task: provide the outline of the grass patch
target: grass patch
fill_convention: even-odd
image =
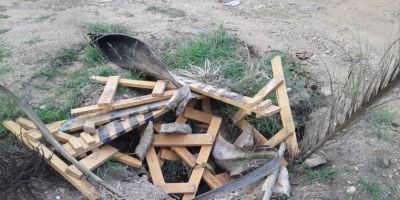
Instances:
[[[14,68],[8,65],[4,64],[0,64],[0,75],[3,74],[7,73],[12,72],[15,70]]]
[[[358,181],[358,183],[361,187],[363,189],[375,200],[384,200],[389,199],[389,195],[377,184],[373,182],[369,182],[365,180],[362,179]]]
[[[163,52],[162,56],[165,61],[170,68],[177,69],[185,69],[190,65],[203,66],[206,59],[210,60],[211,62],[216,64],[225,62],[229,59],[234,56],[235,52],[235,46],[238,41],[237,39],[226,32],[221,28],[219,28],[213,32],[201,35],[197,38],[189,40],[183,44],[180,40],[175,42],[170,41],[166,43],[167,48],[165,52]]]
[[[40,108],[34,108],[35,112],[42,121],[46,124],[51,123],[53,122],[67,119],[70,115],[69,114],[69,110],[62,109],[60,106],[56,105],[54,105],[54,102],[46,102],[48,103],[44,106]]]
[[[165,160],[164,165],[163,163],[162,169],[165,180],[167,183],[178,182],[187,182],[188,180],[188,172],[182,161],[179,161]]]
[[[110,76],[117,75],[117,74],[116,70],[113,69],[104,65],[103,65],[99,67],[95,70],[95,75],[98,76],[106,76],[106,77]]]
[[[45,15],[34,18],[33,19],[34,22],[40,23],[45,21],[51,18],[54,14],[48,14],[50,15]]]
[[[90,32],[95,33],[118,33],[125,34],[129,31],[128,30],[125,26],[118,24],[113,24],[94,22],[90,22],[85,24],[86,29]]]
[[[2,34],[7,32],[11,29],[3,28],[5,29],[0,29],[0,34]]]
[[[320,181],[325,182],[329,182],[333,180],[333,176],[336,172],[336,169],[329,167],[327,168],[318,169],[314,170],[310,169],[306,169],[306,174],[308,178],[308,181],[311,182]]]
[[[32,45],[40,42],[43,41],[39,36],[36,36],[24,42],[25,44]]]
[[[0,39],[0,62],[3,62],[5,58],[9,57],[11,54],[10,50],[9,50],[4,42],[5,41],[1,41]]]
[[[100,50],[99,50],[94,46],[90,44],[89,44],[85,46],[84,53],[84,60],[85,64],[92,67],[105,65],[107,62],[106,58],[105,58]]]
[[[24,115],[22,111],[13,103],[11,99],[10,99],[6,96],[4,94],[0,93],[0,134],[0,138],[5,138],[9,136],[9,134],[8,132],[1,124],[4,120],[14,120],[19,117]]]
[[[7,11],[7,7],[3,5],[0,5],[0,11],[2,12]]]
[[[78,50],[77,50],[73,48],[65,48],[56,53],[56,54],[53,58],[49,59],[49,66],[38,71],[37,74],[38,75],[46,76],[49,79],[53,79],[61,74],[63,70],[63,67],[66,66],[73,64],[73,62],[78,60],[78,54],[79,54]]]
[[[4,19],[9,18],[11,17],[9,15],[1,14],[0,15],[0,19]]]
[[[384,137],[385,131],[386,133],[385,129],[390,126],[395,117],[395,113],[390,111],[384,110],[378,110],[373,113],[373,120],[372,118],[374,128],[374,132],[380,139]]]

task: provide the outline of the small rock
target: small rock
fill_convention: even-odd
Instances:
[[[314,168],[327,163],[327,161],[321,156],[320,156],[313,154],[311,157],[306,159],[304,163],[304,165],[308,168]]]
[[[399,127],[400,125],[400,118],[396,118],[391,121],[391,125],[395,127]]]
[[[359,171],[359,167],[355,166],[354,169],[354,171],[358,172]]]
[[[330,54],[332,51],[333,50],[329,50],[325,51],[326,54]]]
[[[351,194],[355,192],[356,190],[357,189],[353,186],[351,186],[347,188],[347,193]]]
[[[48,105],[43,105],[39,107],[39,109],[44,110],[47,106]]]
[[[240,0],[224,0],[224,4],[230,6],[236,6],[240,4],[241,3]]]
[[[382,168],[388,168],[390,164],[390,160],[387,156],[381,155],[382,156],[378,156],[376,159],[377,161],[377,165]]]

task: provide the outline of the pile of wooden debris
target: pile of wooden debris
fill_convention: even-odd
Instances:
[[[269,199],[272,193],[288,197],[290,192],[284,153],[287,147],[290,159],[297,155],[298,146],[293,122],[280,57],[272,59],[273,79],[253,97],[248,97],[225,90],[191,80],[180,80],[183,86],[179,88],[165,80],[149,81],[122,79],[118,76],[104,77],[95,76],[90,78],[105,85],[104,90],[97,104],[70,110],[74,118],[49,124],[46,126],[67,152],[89,170],[94,170],[107,161],[111,159],[136,168],[142,167],[142,163],[147,163],[147,168],[153,184],[160,187],[170,194],[177,194],[184,199],[194,199],[203,180],[212,190],[195,198],[205,198],[205,196],[216,195],[216,191],[225,192],[234,190],[269,175],[263,187],[265,191],[264,199]],[[4,121],[3,125],[28,147],[40,153],[56,171],[90,199],[96,199],[101,198],[98,189],[90,184],[84,173],[51,148],[33,122],[26,119],[20,118],[13,121]],[[244,131],[232,145],[219,135],[222,119],[214,114],[210,98],[241,108],[232,118],[233,122]],[[254,114],[258,118],[280,114],[283,129],[278,132],[271,138],[267,139],[246,120],[246,116]],[[166,183],[161,167],[166,160],[182,161],[191,170],[189,182]],[[141,140],[133,153],[120,152],[118,147],[110,146],[109,142],[125,134],[136,134],[140,133]],[[118,86],[152,90],[151,94],[117,101],[113,101]],[[165,123],[160,118],[168,112],[176,112],[177,116],[174,123]],[[277,105],[273,105],[271,100],[265,97],[276,91]],[[216,175],[213,168],[214,164],[225,171]],[[267,163],[272,160],[279,160],[278,164],[273,168]],[[243,176],[244,172],[256,167],[262,167],[250,173]],[[272,149],[280,145],[279,151]],[[188,123],[189,120],[197,123]],[[260,146],[265,147],[260,150]],[[140,131],[131,131],[136,129]]]

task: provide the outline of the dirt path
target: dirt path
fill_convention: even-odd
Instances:
[[[272,50],[279,50],[286,51],[292,54],[302,51],[312,52],[314,56],[309,60],[303,63],[315,76],[325,80],[326,73],[323,69],[322,60],[332,70],[342,69],[346,70],[347,60],[340,48],[346,49],[353,55],[357,56],[359,46],[367,46],[371,53],[371,63],[376,63],[379,56],[383,51],[389,40],[395,33],[397,27],[400,8],[400,0],[373,0],[365,1],[351,0],[347,1],[293,0],[269,1],[259,0],[243,0],[239,6],[233,7],[227,7],[217,0],[196,1],[180,0],[173,1],[139,0],[126,1],[122,0],[107,1],[103,3],[99,0],[73,0],[69,1],[53,0],[35,0],[31,1],[11,0],[0,0],[1,13],[10,17],[0,20],[0,29],[10,29],[0,35],[1,41],[12,52],[4,61],[14,69],[0,75],[0,80],[15,91],[26,91],[30,93],[33,99],[42,99],[48,95],[46,90],[35,89],[25,85],[34,73],[47,65],[47,58],[55,54],[59,49],[80,46],[86,42],[84,25],[88,22],[102,22],[116,24],[123,24],[129,28],[129,34],[148,42],[157,49],[162,48],[163,41],[169,38],[186,37],[204,32],[222,25],[229,31],[233,33],[250,46],[259,54]],[[330,149],[328,154],[332,157],[331,163],[340,166],[345,171],[351,161],[338,159],[344,152],[340,150]],[[364,137],[366,133],[358,129],[357,134],[341,140],[345,141],[349,140],[354,141]],[[349,151],[351,155],[356,155],[362,152],[367,152],[372,148],[360,149],[356,152]],[[356,143],[341,144],[342,148],[350,148]],[[373,137],[365,138],[375,145]],[[356,163],[367,163],[369,158]],[[341,185],[343,180],[339,179],[336,185]],[[338,198],[349,198],[339,194]],[[53,84],[45,81],[40,84]],[[332,194],[338,192],[331,188]],[[321,187],[317,184],[316,189]]]

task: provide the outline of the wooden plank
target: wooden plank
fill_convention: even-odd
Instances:
[[[181,146],[195,146],[208,145],[212,145],[213,143],[213,138],[211,135],[207,134],[200,134],[180,135],[175,135],[156,134],[154,137],[153,145],[157,147]]]
[[[290,157],[293,158],[297,155],[299,150],[296,136],[294,123],[293,120],[290,106],[285,82],[283,82],[276,90],[278,105],[280,108],[280,114],[282,122],[283,127],[286,128],[291,135],[286,139],[286,143],[289,154]],[[284,74],[281,60],[282,59],[278,56],[271,61],[273,74],[274,78],[280,77],[284,77]]]
[[[85,132],[81,132],[83,133],[80,133],[80,136],[83,140],[84,141],[90,146],[90,145],[95,144],[95,141],[91,135]]]
[[[33,123],[32,121],[22,118],[18,118],[18,119],[17,123],[21,125],[21,127],[26,127],[29,129],[33,129],[26,132],[26,136],[24,136],[28,138],[31,140],[36,142],[41,140],[42,139],[42,135],[41,133],[36,127]],[[60,126],[64,121],[59,121],[57,122],[56,122],[46,125],[50,132],[56,135],[55,133],[57,132]]]
[[[202,102],[202,110],[207,113],[210,114],[212,114],[212,109],[210,101],[210,98],[208,97],[204,97],[206,98],[203,98],[201,102]]]
[[[68,165],[63,161],[42,143],[28,140],[23,132],[26,131],[21,126],[14,122],[10,121],[6,121],[2,124],[15,135],[16,135],[19,140],[23,142],[26,146],[33,150],[38,151],[43,157],[43,158],[47,160],[51,167],[52,167],[70,183],[81,192],[89,199],[100,199],[100,193],[85,179],[78,179],[70,175],[65,173],[66,169],[67,169]]]
[[[72,132],[83,129],[85,121],[94,121],[95,125],[99,126],[112,121],[123,118],[127,118],[131,116],[163,108],[168,100],[164,100],[155,102],[144,105],[134,107],[130,108],[112,111],[103,112],[91,114],[87,114],[76,117],[65,121],[60,128],[61,131],[66,132]]]
[[[180,80],[189,85],[189,86],[191,90],[204,95],[221,101],[242,108],[246,108],[247,104],[251,102],[252,98],[247,97],[236,93],[231,92],[225,89],[217,88],[213,86],[209,85],[197,81],[191,80],[184,79]]]
[[[160,151],[160,158],[164,160],[180,161],[181,159],[175,152],[168,149],[162,148]]]
[[[152,89],[155,87],[156,83],[157,82],[151,81],[134,80],[126,79],[119,79],[119,80],[118,84],[121,86],[137,88],[148,89]],[[109,77],[97,76],[93,76],[89,79],[95,80],[103,84],[106,84],[108,80]],[[167,85],[167,89],[176,89],[176,88],[173,84],[169,83]]]
[[[194,169],[193,169],[188,183],[190,184],[194,184],[195,186],[195,191],[197,191],[198,187],[203,176],[205,170],[205,166],[201,166],[206,163],[207,163],[212,150],[212,145],[203,145],[200,150],[199,154],[196,160],[196,165]],[[221,118],[213,116],[208,129],[207,134],[211,135],[214,141],[218,133],[222,120]],[[191,199],[195,197],[196,192],[192,192],[194,193],[185,193],[182,199]]]
[[[136,115],[129,118],[118,121],[114,121],[102,127],[99,127],[98,131],[92,136],[95,141],[95,144],[91,145],[87,148],[80,151],[76,151],[69,143],[63,145],[65,149],[68,149],[68,152],[74,157],[78,156],[93,149],[122,135],[125,133],[130,131],[144,124],[148,121],[158,117],[169,110],[157,110],[149,113],[141,114]]]
[[[271,147],[271,148],[275,147],[279,144],[287,139],[293,133],[291,133],[285,128],[282,129],[272,137],[263,145],[267,145]]]
[[[142,161],[136,158],[123,153],[118,152],[114,155],[113,159],[120,162],[135,168],[140,168],[142,165]]]
[[[114,156],[118,151],[118,150],[108,145],[106,145],[100,148],[99,149],[99,150],[92,153],[86,157],[79,161],[80,163],[90,170],[92,170],[98,167],[105,162]],[[67,168],[66,173],[74,177],[79,179],[82,178],[83,174],[76,166],[72,165]]]
[[[153,183],[156,186],[162,187],[165,183],[162,172],[160,166],[159,160],[155,151],[154,146],[151,145],[146,155],[146,159]]]
[[[98,106],[103,107],[107,107],[111,106],[113,99],[117,90],[118,84],[120,77],[121,76],[110,76],[108,79],[103,91],[97,103]]]
[[[147,95],[126,99],[124,99],[113,103],[108,107],[106,108],[96,105],[87,106],[74,109],[71,110],[71,114],[75,115],[79,115],[98,112],[103,111],[109,111],[116,110],[124,108],[128,108],[160,101],[167,99],[168,99],[172,96],[175,91],[176,90],[169,90],[171,91],[167,91],[161,96],[155,97],[150,94],[151,95]],[[144,110],[142,109],[148,107],[148,105],[144,105],[143,107],[144,108],[136,107],[136,110]],[[167,103],[163,101],[163,104],[161,105],[156,104],[159,108]],[[155,105],[151,106],[154,107]]]
[[[180,193],[192,193],[196,191],[195,189],[195,185],[187,183],[167,183],[160,187],[165,191],[165,192],[169,194]]]
[[[54,132],[53,134],[55,138],[59,141],[64,143],[68,142],[71,138],[76,138],[75,136],[59,131],[58,132]]]
[[[84,122],[84,124],[83,128],[84,132],[91,134],[95,134],[96,132],[96,127],[94,122],[89,120],[88,120]]]
[[[81,152],[83,149],[83,147],[79,140],[76,138],[70,138],[72,139],[68,140],[68,142],[73,148],[74,149],[78,152]]]
[[[186,148],[182,147],[171,147],[172,150],[188,165],[193,168],[196,164],[196,159]],[[214,189],[222,186],[224,184],[210,172],[209,169],[206,169],[203,175],[203,180],[208,184],[211,189]]]
[[[16,124],[17,123],[23,127],[25,129],[35,129],[37,128],[35,124],[31,121],[27,119],[21,118],[19,118],[16,120]]]
[[[201,122],[209,124],[211,122],[212,116],[212,115],[205,112],[200,111],[192,108],[189,108],[187,107],[184,112],[184,116],[187,118],[188,118]]]
[[[257,118],[264,117],[269,117],[275,114],[280,112],[280,107],[273,105],[272,105],[268,107],[267,108],[262,110],[257,107],[255,108],[256,110],[256,116]]]
[[[163,96],[167,84],[166,81],[162,80],[158,80],[156,83],[154,88],[152,92],[152,96],[154,97],[158,97]]]

